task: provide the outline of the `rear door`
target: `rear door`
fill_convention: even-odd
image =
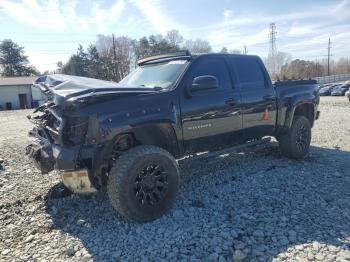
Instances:
[[[276,118],[277,114],[276,107],[276,98],[275,91],[267,74],[267,72],[262,62],[258,57],[252,56],[244,56],[231,56],[230,61],[234,71],[236,86],[238,86],[240,90],[242,98],[242,103],[243,125],[245,139],[248,140],[254,138],[259,138],[263,136],[272,135],[275,129]]]
[[[181,112],[184,143],[184,147],[187,152],[197,152],[209,149],[224,147],[234,143],[241,139],[242,121],[242,117],[240,113],[240,105],[241,99],[239,91],[233,88],[231,76],[224,56],[216,55],[205,55],[198,58],[194,61],[186,74],[184,82],[184,91],[181,97]],[[198,91],[189,95],[185,90],[191,86],[194,78],[199,76],[210,75],[215,76],[218,80],[219,87],[215,89]]]

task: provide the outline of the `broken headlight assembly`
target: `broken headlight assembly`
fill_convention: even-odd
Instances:
[[[62,132],[62,141],[64,145],[69,146],[78,145],[84,143],[87,131],[88,125],[88,117],[68,117],[64,119],[64,122]]]

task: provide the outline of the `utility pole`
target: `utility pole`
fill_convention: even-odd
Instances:
[[[330,73],[330,60],[331,52],[330,54],[331,46],[331,42],[329,37],[328,46],[328,52],[327,67],[327,74],[329,77]]]
[[[275,22],[270,24],[269,35],[269,45],[270,43],[269,53],[268,58],[269,56],[270,64],[271,76],[274,77],[275,77],[276,73],[276,61],[275,63],[276,55],[276,34],[277,34]]]
[[[245,54],[249,53],[247,51],[247,47],[244,43],[244,54]]]

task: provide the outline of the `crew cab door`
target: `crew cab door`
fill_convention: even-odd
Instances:
[[[225,58],[219,55],[204,55],[199,57],[193,62],[188,70],[184,79],[184,91],[180,100],[184,145],[185,151],[190,152],[196,152],[216,149],[233,143],[241,139],[242,121],[242,117],[240,112],[241,102],[240,92],[232,87],[232,81]],[[195,91],[191,91],[191,87],[194,79],[200,76],[209,76],[214,76],[218,81],[218,87],[214,89]]]
[[[267,72],[262,62],[258,57],[250,56],[230,56],[230,63],[233,68],[233,72],[235,76],[235,84],[239,87],[242,98],[242,106],[243,122],[244,136],[246,140],[254,138],[259,138],[265,136],[272,135],[275,129],[276,121],[276,110],[277,102],[274,87],[273,87]]]

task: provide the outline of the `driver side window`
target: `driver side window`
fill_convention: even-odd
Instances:
[[[204,58],[199,61],[196,64],[192,72],[191,82],[196,77],[206,75],[211,75],[217,78],[219,86],[219,90],[228,89],[232,88],[231,87],[231,82],[227,67],[224,60],[223,59],[212,57],[214,58]]]

